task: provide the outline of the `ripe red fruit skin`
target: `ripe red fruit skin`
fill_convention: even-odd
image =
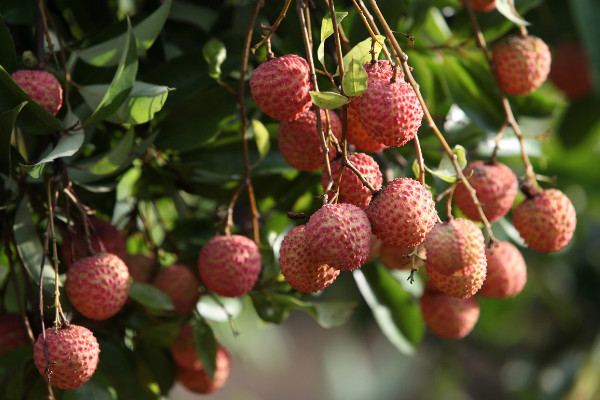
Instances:
[[[394,82],[375,81],[361,97],[359,105],[359,115],[361,123],[368,134],[376,141],[387,146],[402,146],[416,135],[423,117],[423,110],[416,94],[410,85],[400,78]]]
[[[38,70],[19,70],[11,74],[12,79],[31,97],[31,99],[48,111],[51,115],[56,116],[62,105],[63,90],[59,82],[54,75],[46,71]]]
[[[194,336],[194,327],[190,324],[184,324],[181,328],[178,336],[169,348],[171,354],[176,365],[183,368],[192,369],[199,367],[201,364],[196,348]]]
[[[577,221],[575,209],[567,196],[558,189],[548,189],[540,192],[532,193],[533,197],[525,200],[516,206],[513,212],[513,224],[529,247],[542,252],[553,252],[564,248],[570,241],[575,230]]]
[[[309,92],[312,88],[310,81],[308,64],[304,58],[292,54],[279,57],[266,61],[257,67],[253,72],[249,83],[252,97],[262,111],[276,120],[293,120],[301,113],[309,108],[312,104]]]
[[[574,41],[564,41],[557,44],[552,54],[552,63],[550,71],[549,78],[554,85],[566,95],[569,99],[573,100],[580,99],[586,96],[592,91],[593,85],[589,64],[589,58],[584,47],[581,43]]]
[[[62,389],[69,390],[78,388],[92,377],[98,365],[100,349],[97,340],[90,330],[81,326],[71,324],[66,327],[61,328],[57,331],[52,327],[45,330],[48,358],[51,363],[48,365],[50,372],[49,378],[52,386]],[[45,372],[47,365],[42,334],[40,334],[34,346],[34,352],[33,356],[35,365],[42,376],[48,380],[48,376]]]
[[[534,91],[546,81],[550,70],[551,56],[548,46],[539,38],[534,36],[529,36],[513,35],[505,38],[495,45],[492,56],[499,82],[504,92],[513,95],[526,95]]]
[[[130,279],[128,269],[124,262],[116,255],[109,253],[98,253],[92,256],[80,259],[70,266],[66,275],[65,289],[68,297],[75,309],[88,318],[96,320],[102,320],[110,318],[119,312],[127,300],[130,287]]]
[[[0,314],[0,356],[1,356],[8,351],[13,349],[30,343],[24,324],[22,317],[16,314]]]
[[[313,171],[322,168],[324,164],[324,160],[320,136],[317,126],[316,112],[312,110],[307,110],[299,115],[294,121],[281,121],[278,128],[278,146],[281,153],[287,163],[295,169],[303,171]],[[341,141],[342,131],[342,123],[337,114],[328,110],[331,131],[338,141]],[[327,133],[327,124],[325,111],[321,109],[321,120],[324,131]],[[335,147],[332,142],[329,146],[329,151],[328,155],[330,160],[334,158],[336,153]]]
[[[363,210],[367,208],[372,198],[372,192],[367,188],[353,171],[346,167],[342,167],[342,160],[338,159],[331,162],[331,173],[335,185],[339,180],[341,170],[341,182],[339,188],[339,202],[354,204]],[[359,171],[368,182],[377,190],[381,188],[383,180],[381,172],[377,163],[372,157],[363,153],[354,153],[348,155],[348,159]],[[321,182],[324,190],[328,183],[328,178],[327,171],[324,169]]]
[[[130,276],[134,282],[141,283],[151,283],[158,268],[158,264],[154,258],[142,253],[135,254],[125,254],[122,258],[128,268]]]
[[[413,251],[414,247],[386,246],[382,246],[380,253],[380,260],[389,270],[399,270],[412,269],[413,267],[412,257],[410,255]],[[415,269],[425,264],[420,258],[416,258],[414,265]],[[424,257],[425,253],[425,249],[422,245],[418,251],[419,257]]]
[[[487,270],[487,276],[479,292],[483,296],[502,299],[513,297],[520,293],[525,285],[527,280],[527,272],[525,260],[517,248],[509,242],[501,241],[493,248],[493,255],[486,246]]]
[[[487,164],[482,161],[475,161],[468,164],[463,172],[469,183],[476,191],[477,198],[481,204],[482,209],[489,222],[494,222],[506,215],[510,210],[512,206],[518,190],[518,181],[516,176],[510,168],[504,164],[497,162],[493,164]],[[454,199],[458,207],[469,219],[482,222],[478,210],[464,184],[461,181],[456,187],[454,194]]]
[[[247,237],[239,235],[230,235],[226,236],[215,236],[206,243],[199,254],[198,264],[201,280],[208,289],[219,295],[227,297],[236,297],[241,296],[249,292],[257,281],[261,268],[261,256],[256,244]]]
[[[340,271],[327,265],[313,260],[305,235],[306,231],[306,226],[302,225],[294,228],[287,233],[281,244],[279,261],[281,271],[289,285],[296,290],[307,293],[314,293],[319,291],[330,285],[336,278],[339,275]]]
[[[204,394],[212,393],[223,387],[229,377],[231,366],[231,358],[228,352],[219,344],[217,348],[215,375],[213,379],[206,373],[202,364],[198,359],[192,368],[184,368],[180,366],[176,366],[176,379],[188,390],[195,393]]]
[[[420,300],[420,307],[426,326],[435,334],[443,338],[450,339],[461,339],[468,335],[474,327],[479,317],[480,310],[476,296],[465,299],[452,297],[438,291],[426,289]]]
[[[495,9],[496,8],[495,1],[496,0],[470,0],[470,3],[473,10],[478,11],[489,12]],[[464,4],[464,0],[458,0],[463,4]]]
[[[153,285],[169,296],[174,306],[174,313],[180,315],[185,315],[193,311],[200,297],[200,293],[198,287],[198,281],[192,272],[186,266],[178,264],[174,264],[166,268],[161,269],[153,280]]]
[[[305,235],[313,258],[316,262],[323,263],[340,270],[352,270],[362,266],[366,261],[370,251],[371,235],[371,227],[364,211],[355,205],[344,203],[325,204],[311,216],[306,226]]]
[[[392,246],[412,247],[423,242],[437,220],[437,213],[435,209],[435,204],[431,197],[431,193],[419,182],[410,178],[397,178],[386,185],[378,195],[374,197],[366,211],[374,233],[385,245]]]

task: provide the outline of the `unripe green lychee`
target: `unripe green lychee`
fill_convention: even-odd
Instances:
[[[223,235],[213,237],[203,247],[199,255],[198,264],[201,280],[208,289],[219,295],[227,297],[236,297],[241,296],[249,292],[257,281],[261,268],[261,256],[257,245],[249,238],[239,235]]]
[[[364,210],[368,207],[372,197],[372,193],[362,182],[354,172],[347,167],[342,167],[342,159],[336,159],[330,163],[332,177],[335,185],[339,180],[339,202],[354,204]],[[353,153],[347,156],[349,161],[376,190],[380,190],[382,183],[382,174],[376,161],[371,157],[363,153]],[[327,172],[324,168],[322,175],[322,183],[323,189],[326,189],[328,182],[328,177]]]
[[[153,285],[169,296],[174,307],[176,315],[186,315],[194,310],[200,297],[200,293],[198,287],[198,282],[192,271],[185,266],[180,264],[174,264],[166,268],[162,268],[153,280]]]
[[[497,162],[493,164],[487,164],[482,161],[475,161],[468,164],[463,172],[469,183],[476,191],[477,197],[481,205],[483,212],[490,223],[495,221],[501,218],[507,214],[512,206],[517,193],[518,187],[517,177],[509,167],[504,164]],[[464,184],[460,181],[456,187],[454,194],[454,200],[461,211],[469,218],[475,221],[481,221],[478,210]]]
[[[525,260],[517,248],[509,242],[502,241],[493,247],[493,255],[488,247],[486,247],[487,268],[487,276],[478,294],[488,297],[497,298],[508,298],[513,297],[520,293],[525,285],[527,280],[527,272]]]
[[[576,227],[576,212],[569,198],[558,189],[548,189],[540,192],[524,185],[523,189],[529,198],[517,205],[513,211],[513,224],[529,247],[542,252],[552,252],[560,250],[570,242]]]
[[[43,336],[39,335],[35,344],[33,357],[35,365],[42,376],[49,381],[52,386],[62,389],[69,390],[80,387],[92,377],[98,365],[100,349],[97,340],[90,330],[81,326],[71,324],[56,331],[54,326],[45,330],[45,335],[47,354],[47,360],[45,354]]]
[[[308,110],[312,103],[309,91],[313,89],[310,81],[308,64],[304,58],[292,54],[279,57],[266,61],[256,68],[253,72],[249,83],[252,97],[263,112],[275,119],[282,121],[295,119],[301,112]]]
[[[294,228],[288,232],[281,244],[279,261],[282,273],[289,285],[296,290],[307,293],[312,293],[320,291],[331,284],[340,273],[338,269],[333,268],[326,264],[320,263],[313,260],[305,235],[306,231],[306,226],[302,225]]]
[[[79,259],[69,267],[66,276],[65,289],[68,297],[75,309],[88,318],[98,320],[108,319],[120,311],[128,298],[130,286],[130,278],[128,269],[124,262],[116,255],[109,253],[98,253],[92,256]]]
[[[54,75],[46,71],[38,70],[19,70],[11,74],[12,79],[37,103],[45,109],[53,116],[57,114],[62,105],[63,90],[59,82]]]
[[[303,171],[313,171],[322,168],[324,164],[323,152],[321,143],[320,134],[317,128],[316,112],[312,110],[307,110],[299,115],[294,121],[281,121],[278,128],[278,144],[280,152],[287,163],[295,169]],[[336,139],[340,142],[342,133],[342,124],[337,114],[328,110],[329,120],[329,128]],[[325,110],[320,109],[321,120],[326,139],[327,137],[327,123]],[[328,155],[330,160],[334,158],[336,153],[335,147],[333,143],[329,143],[329,151]]]
[[[366,211],[374,233],[385,245],[392,246],[412,247],[423,242],[437,220],[437,212],[430,192],[419,182],[410,178],[397,178],[386,185],[379,194],[374,197]]]
[[[371,228],[367,216],[363,210],[354,205],[346,203],[325,204],[311,216],[306,226],[305,235],[313,258],[316,262],[325,264],[340,270],[350,270],[360,267],[365,263],[370,251],[371,235]]]
[[[492,56],[499,82],[504,92],[514,95],[526,95],[532,92],[542,85],[546,80],[550,71],[551,59],[551,55],[548,46],[540,38],[533,36],[512,35],[505,38],[496,44],[494,47]]]
[[[479,317],[480,310],[476,296],[465,299],[452,297],[438,291],[426,289],[420,300],[420,307],[426,326],[435,334],[443,338],[450,339],[461,339],[468,335],[474,327]]]
[[[229,377],[231,366],[231,358],[228,352],[220,345],[217,346],[216,367],[213,379],[206,373],[201,362],[196,363],[193,368],[183,368],[179,366],[176,367],[176,380],[180,383],[188,390],[195,393],[204,394],[212,393],[223,387]]]

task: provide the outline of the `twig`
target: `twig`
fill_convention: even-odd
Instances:
[[[61,324],[61,319],[68,324],[68,322],[63,313],[60,301],[59,280],[59,267],[58,252],[56,240],[56,235],[54,223],[54,209],[57,199],[58,192],[53,197],[52,188],[52,184],[53,178],[48,180],[47,189],[48,221],[50,230],[50,238],[52,242],[53,260],[52,258],[55,275],[54,299],[55,315],[55,319],[54,324],[57,329]]]
[[[264,44],[264,43],[269,41],[272,36],[278,28],[280,24],[286,15],[292,0],[286,0],[283,8],[279,16],[275,22],[272,27],[264,28],[269,30],[269,33],[263,37],[261,41],[251,48],[252,53],[254,54],[258,48]],[[262,3],[262,0],[259,1]]]
[[[425,186],[425,170],[424,159],[423,157],[419,139],[418,140],[418,135],[414,135],[413,142],[415,146],[416,157],[419,168],[419,174],[418,179],[420,183],[424,186]]]

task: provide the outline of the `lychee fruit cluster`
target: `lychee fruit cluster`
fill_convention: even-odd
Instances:
[[[200,297],[200,293],[198,287],[198,281],[193,272],[185,266],[180,264],[172,264],[174,265],[161,269],[153,280],[152,284],[166,294],[167,294],[174,306],[174,313],[180,315],[185,315],[194,310]]]
[[[18,70],[11,74],[12,79],[30,96],[32,100],[36,102],[52,115],[55,116],[62,106],[63,94],[63,90],[59,82],[54,75],[46,71],[38,70]]]
[[[90,240],[93,252],[103,252],[111,253],[123,258],[127,255],[125,238],[119,229],[102,218],[91,216],[86,218],[89,225]],[[64,233],[61,245],[61,257],[63,262],[68,266],[78,259],[89,255],[87,242],[84,235],[76,235],[69,233]],[[84,232],[83,224],[79,223],[75,225],[76,232]]]

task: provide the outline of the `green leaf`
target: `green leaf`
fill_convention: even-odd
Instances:
[[[170,11],[172,0],[167,0],[153,13],[133,28],[133,34],[129,32],[131,28],[129,22],[127,32],[99,44],[78,52],[78,56],[85,61],[90,64],[101,67],[118,65],[123,57],[123,53],[129,50],[121,48],[122,43],[129,41],[130,36],[135,36],[135,43],[133,48],[135,56],[141,55],[146,50],[150,48],[162,30]]]
[[[205,59],[209,65],[209,76],[216,80],[220,80],[221,74],[221,66],[225,60],[227,56],[227,52],[224,43],[217,39],[213,38],[205,43],[202,49],[203,55]]]
[[[153,119],[155,114],[162,109],[167,99],[168,94],[171,89],[165,86],[151,84],[140,81],[135,81],[128,96],[116,111],[105,119],[109,121],[118,124],[136,125],[148,122]],[[104,95],[109,90],[109,85],[104,84],[83,86],[80,90],[80,93],[90,108],[95,109],[100,105]]]
[[[86,168],[87,171],[95,175],[107,175],[117,170],[128,161],[130,152],[132,148],[134,137],[133,131],[131,129],[116,146],[98,160]]]
[[[342,83],[343,90],[345,95],[352,97],[359,96],[367,90],[367,85],[368,75],[365,70],[362,64],[357,61],[356,59],[352,59],[349,64],[349,68],[345,73],[343,78]]]
[[[217,343],[212,329],[204,320],[198,319],[194,321],[194,338],[199,359],[201,361],[205,371],[213,379],[216,368]]]
[[[236,317],[244,310],[244,302],[241,297],[230,298],[213,295],[207,295],[205,296],[201,296],[197,305],[197,309],[200,315],[206,319],[219,322],[225,322],[232,318]]]
[[[452,183],[456,181],[457,174],[453,164],[450,158],[447,154],[444,153],[441,159],[437,169],[433,170],[430,169],[425,166],[426,170],[432,174],[447,182]],[[467,165],[466,154],[465,148],[457,144],[451,152],[456,155],[457,161],[462,170]]]
[[[106,378],[102,372],[96,371],[92,376],[89,381],[85,384],[75,389],[65,391],[62,400],[117,400],[117,394],[110,381]]]
[[[334,109],[338,108],[347,103],[348,103],[349,99],[344,96],[334,92],[320,92],[310,91],[310,95],[313,103],[319,107],[326,109]]]
[[[353,273],[356,283],[363,297],[369,306],[377,323],[384,334],[393,345],[401,352],[405,354],[414,354],[415,348],[420,342],[424,333],[424,325],[417,301],[411,297],[383,266],[376,265],[368,265],[359,269],[355,269]]]
[[[318,59],[323,66],[325,66],[324,61],[324,48],[325,40],[334,33],[333,22],[329,11],[325,16],[322,21],[321,28],[321,32],[320,43],[317,51]],[[347,12],[336,12],[335,15],[338,26],[341,22],[348,14]]]
[[[14,109],[25,101],[26,105],[19,114],[17,120],[17,125],[27,131],[36,134],[46,134],[62,129],[61,121],[51,115],[42,107],[30,98],[11,77],[9,73],[0,65],[0,112]]]
[[[600,108],[600,100],[593,97],[590,97],[585,99],[570,103],[563,116],[558,129],[558,136],[563,145],[568,148],[572,148],[582,143],[587,139],[597,134],[600,130],[600,115],[598,111]]]
[[[8,71],[14,72],[17,63],[15,49],[13,40],[12,36],[5,23],[3,16],[0,13],[0,65],[4,66]]]
[[[598,24],[598,17],[600,14],[600,3],[596,0],[576,0],[571,2],[572,6],[573,17],[577,24],[577,27],[581,35],[591,62],[596,94],[600,95],[600,46],[598,46],[598,39],[600,36],[600,24]]]
[[[270,142],[269,133],[267,129],[261,121],[253,119],[249,127],[250,132],[254,137],[260,156],[258,163],[264,159],[268,153],[270,149]]]
[[[516,24],[522,26],[526,26],[531,24],[525,20],[521,17],[516,9],[514,4],[514,0],[496,0],[496,9],[503,15],[512,22]]]
[[[161,311],[170,311],[174,310],[174,306],[169,296],[154,286],[149,284],[134,282],[132,282],[130,286],[129,298],[134,300],[143,306],[149,309]]]
[[[210,8],[201,6],[194,4],[176,1],[172,6],[169,16],[169,20],[179,21],[191,24],[196,26],[205,32],[209,31],[217,20],[219,16],[217,12]]]
[[[32,359],[33,355],[33,348],[29,345],[21,345],[21,346],[8,350],[0,356],[0,383],[2,383],[10,374],[14,373],[15,369],[19,369],[26,363]]]
[[[135,38],[132,30],[130,21],[128,19],[128,29],[123,43],[121,43],[123,51],[120,61],[112,81],[106,92],[90,117],[81,125],[85,127],[98,122],[110,116],[122,105],[129,95],[135,82],[138,66],[138,62]]]
[[[178,336],[180,331],[180,323],[176,322],[167,322],[169,323],[153,324],[143,329],[140,333],[140,339],[144,341],[146,344],[159,347],[168,348]]]
[[[350,61],[354,59],[362,65],[372,60],[371,48],[373,47],[373,42],[371,38],[369,38],[362,41],[355,46],[343,57],[343,61],[344,69],[348,71],[349,67]],[[374,57],[377,58],[381,51],[386,38],[381,35],[376,35],[377,41],[375,41],[374,47],[375,53]],[[339,67],[335,74],[338,75],[339,73]]]
[[[12,109],[0,113],[0,160],[4,160],[0,166],[0,170],[4,170],[5,166],[7,174],[9,172],[11,160],[10,150],[12,134],[17,117],[20,112],[27,103],[28,102],[22,102]]]

